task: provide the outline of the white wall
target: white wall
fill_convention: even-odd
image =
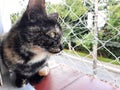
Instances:
[[[107,15],[105,11],[98,11],[98,21],[97,19],[98,23],[97,21],[98,24],[97,24],[99,28],[103,27],[105,24],[107,20],[107,18],[106,20]],[[88,16],[87,25],[88,28],[93,28],[93,13],[92,12],[88,12]]]
[[[28,2],[28,0],[25,0],[23,3],[22,0],[0,0],[0,34],[3,32],[4,33],[9,31],[11,27],[11,23],[10,16],[11,13],[21,12],[22,9],[25,8]]]
[[[4,31],[4,33],[9,31],[11,27],[11,23],[10,18],[9,8],[8,3],[10,2],[5,2],[8,0],[0,0],[0,33],[3,33]]]
[[[0,16],[0,34],[3,33],[3,26],[2,27],[1,16]],[[1,15],[1,14],[0,14]]]

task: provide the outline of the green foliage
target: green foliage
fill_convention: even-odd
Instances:
[[[99,38],[104,41],[106,41],[112,38],[111,42],[112,41],[115,42],[119,42],[120,40],[120,36],[118,35],[120,27],[120,4],[116,5],[115,3],[115,5],[111,4],[109,10],[110,17],[109,15],[108,23],[111,25],[106,24],[104,28],[102,28],[104,29],[99,32]],[[114,37],[115,36],[117,37]]]
[[[110,20],[109,18],[109,23],[114,27],[118,29],[120,28],[120,4],[116,5],[111,5],[109,10],[110,12],[110,18],[109,16]]]
[[[10,18],[13,25],[20,16],[19,13],[14,13],[10,15]]]
[[[109,7],[108,12],[109,10],[109,14],[108,23],[110,24],[106,24],[104,28],[100,31],[99,32],[99,39],[103,41],[102,42],[106,41],[110,41],[106,43],[105,46],[111,53],[112,51],[112,54],[108,52],[104,47],[103,49],[101,48],[98,52],[98,54],[104,57],[108,57],[114,59],[116,58],[112,55],[116,55],[114,56],[119,57],[120,55],[120,45],[119,47],[120,37],[119,33],[120,25],[120,4],[115,2],[114,0],[111,0],[111,2],[109,2]],[[101,46],[101,44],[98,45]]]
[[[93,32],[92,34],[91,32],[83,36],[83,38],[82,43],[90,50],[92,50],[92,46],[94,42]]]
[[[85,13],[87,11],[87,7],[83,6],[83,4],[82,0],[66,0],[64,1],[66,2],[62,3],[55,5],[56,4],[50,5],[52,4],[48,3],[47,11],[48,10],[47,12],[50,13],[54,11],[58,11],[56,12],[59,13],[60,18],[59,20],[62,26],[64,33],[64,37],[66,41],[65,43],[64,41],[64,45],[67,49],[68,47],[68,41],[73,48],[75,45],[79,45],[80,43],[80,41],[78,41],[83,39],[82,38],[87,32],[88,34],[88,29],[83,27],[87,27],[85,26],[84,25],[84,20],[87,20]],[[77,50],[80,50],[81,46],[80,45],[80,49],[78,46]],[[80,20],[81,17],[81,22]],[[78,23],[79,21],[79,25]],[[78,39],[79,37],[79,40]]]
[[[59,13],[61,18],[62,18],[66,21],[73,22],[79,19],[79,17],[83,15],[86,11],[86,7],[84,6],[83,5],[82,0],[66,0],[64,1],[67,3],[63,4],[52,5],[52,8],[50,5],[48,12],[57,11]]]

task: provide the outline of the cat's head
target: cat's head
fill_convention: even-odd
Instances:
[[[20,34],[23,40],[28,43],[32,43],[34,45],[39,46],[45,49],[51,53],[57,53],[61,51],[62,50],[61,39],[63,33],[60,25],[57,21],[58,17],[58,14],[56,13],[54,13],[47,15],[45,9],[45,1],[43,0],[30,0],[28,4],[27,8],[21,19],[17,25],[17,26],[20,30]]]

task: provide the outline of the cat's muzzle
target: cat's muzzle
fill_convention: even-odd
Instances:
[[[57,46],[59,47],[53,47],[48,50],[50,53],[58,53],[63,50],[63,46],[61,45]]]

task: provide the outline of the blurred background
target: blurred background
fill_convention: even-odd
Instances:
[[[54,12],[58,12],[59,14],[59,21],[62,26],[64,34],[62,41],[64,45],[64,49],[62,55],[56,57],[60,57],[64,62],[72,67],[77,69],[84,73],[91,75],[94,75],[100,79],[108,82],[118,86],[120,85],[120,0],[46,0],[46,5],[47,5],[46,9],[48,14]],[[0,29],[0,33],[8,32],[10,28],[19,18],[25,10],[28,0],[13,0],[9,1],[9,5],[7,0],[1,0],[0,7],[0,27],[4,29]]]

